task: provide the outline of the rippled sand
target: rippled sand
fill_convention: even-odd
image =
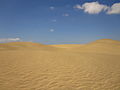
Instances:
[[[84,45],[43,45],[34,43],[24,42],[8,43],[4,44],[0,44],[0,90],[120,90],[120,42],[118,41],[111,40],[107,39],[103,39]]]

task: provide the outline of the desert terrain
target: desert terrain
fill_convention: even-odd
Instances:
[[[81,44],[76,44],[54,45],[45,45],[36,43],[28,42],[21,42],[1,43],[0,46],[0,90],[120,90],[120,41],[108,39],[102,39],[100,40],[94,41],[90,43],[79,45]]]

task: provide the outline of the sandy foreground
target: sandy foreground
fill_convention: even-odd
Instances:
[[[0,44],[0,90],[120,90],[120,41],[111,40],[107,39],[102,39],[88,44],[82,45],[73,45],[75,44],[67,45],[44,45],[35,43],[25,42],[19,42]]]

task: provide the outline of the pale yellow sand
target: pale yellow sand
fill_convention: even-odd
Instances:
[[[0,44],[0,90],[120,90],[120,42],[118,41],[103,39],[104,40],[100,40],[84,45],[43,45],[34,43],[26,42],[20,42],[12,43]]]

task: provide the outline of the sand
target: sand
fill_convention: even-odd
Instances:
[[[20,42],[8,43],[0,44],[0,90],[120,90],[120,41],[118,41],[107,39],[101,39],[103,40],[98,40],[94,42],[83,45],[73,45],[75,44],[69,45],[70,44],[64,45],[45,45],[36,43],[24,42]]]

